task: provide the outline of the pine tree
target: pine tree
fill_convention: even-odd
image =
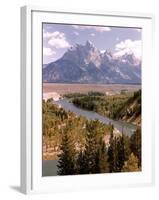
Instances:
[[[87,137],[86,141],[85,150],[83,156],[84,157],[83,161],[83,165],[87,167],[85,168],[84,172],[85,174],[96,173],[96,159],[97,145],[96,136],[94,131],[91,132],[93,133],[87,133]]]
[[[86,174],[86,169],[88,166],[84,157],[84,152],[83,154],[82,149],[79,153],[78,158],[76,164],[77,175],[78,174]]]
[[[112,130],[110,137],[108,151],[108,158],[109,168],[109,172],[121,172],[122,166],[123,168],[124,163],[128,158],[130,154],[130,139],[122,133],[122,135],[120,136],[115,136],[114,138],[113,132]]]
[[[138,166],[138,158],[132,153],[131,153],[128,160],[127,161],[126,160],[122,169],[122,172],[135,172],[140,171],[140,168]]]
[[[96,173],[107,173],[109,170],[108,161],[106,160],[108,160],[106,148],[105,143],[102,139],[101,137],[101,140],[100,140],[97,152],[96,159]]]
[[[130,154],[130,145],[129,138],[122,133],[122,136],[119,136],[117,139],[117,171],[120,172],[124,164],[124,163],[128,158]]]
[[[97,170],[97,164],[98,166],[97,159],[97,155],[100,138],[103,136],[103,129],[102,129],[98,120],[94,121],[87,121],[86,126],[87,133],[86,134],[86,140],[85,147],[84,151],[79,154],[77,165],[77,170],[78,168],[79,173],[84,174],[85,174],[99,173],[99,170]]]
[[[77,163],[76,161],[76,166],[78,174],[84,174],[101,173],[105,173],[109,171],[108,160],[107,152],[105,143],[103,140],[104,130],[102,126],[101,128],[99,121],[97,120],[95,121],[87,121],[86,126],[87,133],[86,134],[86,140],[84,150],[81,150],[78,156]]]
[[[119,171],[117,169],[117,164],[118,166],[117,162],[118,160],[117,155],[118,157],[117,148],[117,139],[118,138],[114,137],[113,132],[111,132],[109,143],[108,152],[108,156],[109,168],[109,172],[115,172]]]
[[[60,149],[62,153],[59,155],[58,166],[58,175],[72,175],[76,173],[75,164],[76,154],[74,144],[71,138],[71,134],[70,136],[69,131],[65,131],[63,134],[62,138],[62,142],[60,146]]]
[[[138,161],[139,159],[138,166],[141,166],[141,128],[138,128],[132,136],[131,135],[130,141],[131,145],[130,143],[131,149],[131,150],[134,154],[136,157],[137,155]]]

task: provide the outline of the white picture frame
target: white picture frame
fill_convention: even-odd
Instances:
[[[99,11],[86,11],[76,10],[68,11],[63,9],[57,10],[46,8],[30,6],[21,7],[21,191],[26,194],[33,193],[50,192],[73,191],[85,190],[99,188],[105,189],[111,187],[143,186],[152,185],[154,182],[154,140],[152,94],[152,87],[153,89],[151,70],[153,68],[152,63],[152,45],[153,35],[152,31],[153,25],[153,16],[150,14],[128,13],[122,13]],[[50,21],[55,23],[86,24],[96,24],[113,26],[140,27],[143,31],[143,49],[142,72],[142,124],[142,148],[143,168],[141,172],[133,173],[123,173],[91,175],[74,176],[42,177],[41,173],[42,173],[41,155],[42,149],[42,135],[41,124],[42,119],[41,112],[41,100],[42,94],[41,89],[42,77],[41,70],[42,60],[41,23]]]

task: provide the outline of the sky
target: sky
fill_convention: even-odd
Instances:
[[[91,41],[94,45],[96,47],[102,52],[106,50],[111,51],[114,56],[121,56],[126,53],[133,53],[137,58],[141,59],[142,49],[142,30],[139,28],[118,27],[98,26],[79,25],[63,24],[59,24],[43,23],[43,64],[47,64],[51,62],[55,61],[62,57],[62,56],[68,49],[77,44],[85,44],[87,40]]]

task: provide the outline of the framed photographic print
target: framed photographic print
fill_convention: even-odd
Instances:
[[[69,191],[99,188],[105,189],[109,187],[124,186],[136,186],[151,185],[153,181],[153,134],[152,81],[151,71],[153,67],[152,62],[152,16],[147,14],[138,14],[85,11],[74,11],[56,10],[32,7],[21,7],[21,129],[21,190],[25,193]]]

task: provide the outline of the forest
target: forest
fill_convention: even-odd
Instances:
[[[123,134],[114,134],[114,127],[110,124],[106,125],[97,120],[88,120],[81,116],[77,116],[73,113],[65,110],[59,106],[55,105],[51,99],[43,102],[43,159],[54,159],[58,160],[58,169],[57,174],[60,175],[91,174],[102,173],[127,172],[141,171],[141,129],[139,126],[136,131],[129,137]],[[105,96],[102,94],[96,94],[90,93],[89,98],[94,98],[96,102],[97,100]],[[77,97],[72,96],[68,97],[72,99],[88,97],[88,95],[75,94]],[[121,102],[129,100],[121,97]],[[133,95],[132,98],[136,98]]]
[[[138,119],[137,124],[140,125],[141,121],[141,90],[137,91],[133,92],[135,93],[129,93],[121,91],[121,94],[117,94],[109,96],[104,95],[103,93],[95,92],[90,92],[87,94],[77,94],[79,93],[71,94],[70,94],[65,97],[69,98],[72,103],[79,107],[83,109],[94,111],[104,116],[117,120],[121,119],[122,120],[129,121],[133,123],[135,123],[137,118]]]

